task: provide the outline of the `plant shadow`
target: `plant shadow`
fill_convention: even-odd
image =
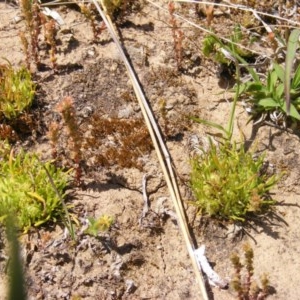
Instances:
[[[284,128],[275,124],[269,123],[265,124],[269,128],[269,132],[268,143],[263,145],[266,147],[261,151],[267,150],[271,151],[275,151],[276,149],[274,142],[275,138],[277,138],[283,135],[284,134],[291,134],[296,136],[300,139],[300,130],[297,129],[293,130],[288,128]],[[260,129],[262,129],[264,124],[258,123],[260,124],[253,124],[252,127],[250,137],[244,141],[244,148],[246,152],[250,149],[252,145],[255,141],[257,136]],[[277,131],[272,133],[271,128],[277,129]]]

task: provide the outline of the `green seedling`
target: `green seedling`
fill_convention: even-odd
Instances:
[[[244,252],[244,263],[240,262],[242,261],[237,253],[231,254],[231,261],[233,265],[235,273],[234,278],[231,282],[231,285],[237,294],[237,300],[262,300],[266,299],[269,294],[269,280],[267,275],[263,274],[261,277],[261,287],[253,280],[254,270],[254,263],[253,265],[254,254],[253,250],[249,244],[245,244],[243,248]]]
[[[237,82],[235,89],[238,93],[239,98],[244,100],[249,112],[255,116],[261,115],[264,117],[269,114],[271,120],[277,124],[281,123],[285,124],[286,116],[291,116],[292,120],[300,121],[300,64],[293,73],[294,60],[296,52],[299,47],[299,42],[300,30],[294,29],[290,35],[288,40],[285,67],[274,62],[272,68],[268,73],[266,78],[261,78],[255,70],[247,65],[241,56],[237,48],[233,45],[224,45],[216,36],[210,36],[205,43],[204,53],[208,54],[215,51],[217,59],[222,62],[226,61],[226,58],[220,49],[224,49],[234,56],[237,61],[244,64],[251,75],[251,80],[243,83]]]
[[[203,45],[202,49],[203,53],[206,57],[212,57],[216,62],[221,63],[228,64],[232,62],[220,51],[222,48],[225,49],[233,55],[240,60],[245,61],[243,60],[254,56],[251,52],[247,50],[243,47],[240,47],[245,37],[243,35],[240,25],[236,25],[234,29],[233,33],[229,38],[227,43],[223,42],[219,37],[214,34],[210,34],[205,37],[203,41]]]
[[[239,82],[239,63],[243,64],[251,76],[254,82],[259,82],[260,80],[258,75],[252,67],[248,66],[247,59],[253,57],[253,54],[244,47],[241,47],[241,43],[244,38],[241,29],[239,25],[237,25],[234,30],[233,35],[228,39],[226,43],[221,40],[218,36],[212,33],[205,38],[203,42],[203,46],[202,50],[204,55],[208,57],[212,57],[215,61],[221,64],[230,65],[233,60],[237,70],[237,76],[236,81]],[[231,58],[230,59],[226,53],[230,54]]]
[[[12,149],[9,154],[2,152],[6,155],[1,156],[0,165],[1,172],[0,177],[0,221],[4,221],[8,215],[14,215],[16,225],[26,232],[33,226],[39,226],[49,221],[55,221],[60,217],[64,215],[61,199],[60,199],[50,183],[47,172],[48,172],[60,194],[63,195],[69,179],[69,173],[57,168],[51,162],[42,163],[36,155],[21,151],[18,155],[14,155]]]
[[[30,72],[24,67],[18,70],[14,70],[10,64],[5,65],[0,65],[0,113],[4,115],[8,119],[16,118],[20,114],[30,107],[34,99],[35,91],[36,86],[32,80]]]
[[[109,216],[105,215],[104,215],[97,219],[95,219],[91,217],[88,218],[89,224],[88,228],[85,231],[86,234],[91,235],[96,237],[101,232],[106,232],[110,229],[114,222],[113,218]]]
[[[272,113],[276,112],[280,112],[284,115],[288,114],[295,120],[300,120],[300,116],[299,112],[300,108],[300,65],[299,65],[287,87],[285,79],[286,70],[280,65],[274,62],[272,70],[268,72],[266,81],[249,81],[241,84],[240,87],[239,94],[245,101],[251,105],[251,110],[254,115],[264,114],[266,113],[270,115],[272,120]],[[284,94],[289,95],[287,98]],[[289,92],[285,92],[288,88]]]

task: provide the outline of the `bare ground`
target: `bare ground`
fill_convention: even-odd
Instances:
[[[109,142],[109,136],[96,142],[96,149],[88,149],[83,187],[73,189],[69,200],[80,223],[76,246],[66,237],[63,225],[51,225],[22,236],[22,252],[26,268],[27,286],[30,299],[202,299],[182,237],[173,214],[173,207],[154,151],[148,150],[136,159],[139,163],[122,166],[122,162],[102,166],[97,159]],[[231,95],[222,88],[217,68],[202,57],[200,41],[202,33],[185,24],[181,24],[185,37],[185,59],[183,72],[177,72],[171,31],[168,25],[168,15],[148,4],[143,4],[141,10],[127,14],[119,23],[120,33],[125,47],[163,131],[180,180],[183,198],[186,202],[193,198],[188,187],[189,169],[189,157],[192,151],[191,142],[196,136],[201,143],[209,128],[187,122],[181,114],[195,115],[225,125],[229,116]],[[250,143],[254,137],[259,152],[265,150],[267,154],[266,160],[278,171],[285,170],[286,174],[273,192],[273,198],[279,201],[275,210],[262,218],[252,221],[243,229],[210,221],[195,215],[193,207],[186,205],[194,235],[198,245],[205,244],[207,257],[219,274],[229,282],[234,273],[229,258],[233,251],[240,251],[245,241],[249,241],[254,249],[256,279],[263,273],[269,274],[272,295],[267,299],[298,299],[300,292],[299,281],[300,221],[299,198],[299,138],[297,132],[291,133],[269,126],[260,127],[254,136],[251,123],[246,126],[247,116],[240,106],[237,115],[236,137],[240,127]],[[106,30],[102,33],[98,42],[93,42],[93,35],[88,23],[76,7],[55,7],[65,22],[58,34],[59,48],[57,73],[51,70],[46,46],[41,54],[45,65],[43,70],[34,72],[39,87],[36,102],[32,109],[33,120],[38,116],[38,121],[20,131],[18,144],[29,150],[39,152],[46,159],[50,159],[51,151],[46,134],[51,120],[58,118],[54,108],[64,96],[69,95],[73,97],[81,128],[87,132],[94,114],[101,118],[116,117],[127,120],[140,118],[141,114],[125,69],[117,51]],[[24,57],[18,35],[25,27],[24,21],[16,23],[13,19],[21,13],[15,4],[0,2],[0,57],[4,57],[17,67],[23,63]],[[103,214],[111,215],[116,221],[111,231],[96,238],[81,233],[87,216],[97,217]],[[0,298],[5,299],[7,253],[2,242],[1,253]],[[151,208],[145,219],[140,220],[143,208],[142,181],[147,174],[147,191]],[[233,289],[222,290],[210,287],[211,299],[236,299]],[[229,24],[226,16],[214,20],[214,30],[225,31],[223,24]],[[162,110],[162,103],[167,107],[167,114],[165,119]],[[62,140],[61,155],[65,155]],[[201,22],[205,24],[205,17],[199,17]],[[196,17],[190,12],[191,19]]]

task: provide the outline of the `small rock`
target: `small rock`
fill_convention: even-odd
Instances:
[[[119,109],[118,118],[120,118],[127,119],[134,114],[134,111],[132,106],[130,105],[128,105],[128,106],[120,110]]]
[[[126,292],[124,293],[128,294],[133,293],[136,289],[137,288],[133,280],[127,279],[125,282],[127,289],[126,287]]]

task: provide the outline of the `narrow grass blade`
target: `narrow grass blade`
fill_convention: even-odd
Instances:
[[[10,247],[10,253],[9,270],[10,278],[8,296],[7,300],[13,300],[17,299],[20,300],[24,300],[28,297],[26,297],[25,283],[23,271],[23,267],[20,254],[20,248],[16,232],[15,225],[13,221],[13,216],[9,215],[6,220],[6,233],[7,237]]]
[[[65,202],[62,196],[56,187],[56,186],[48,170],[44,164],[43,163],[43,167],[48,177],[50,183],[54,190],[61,202],[66,216],[66,226],[69,231],[70,235],[74,242],[76,239],[75,232],[72,221],[71,220],[69,212]]]
[[[216,123],[206,120],[194,117],[190,117],[191,119],[192,120],[198,123],[200,123],[208,126],[211,127],[215,128],[223,132],[227,135],[230,133],[222,126]]]
[[[234,9],[251,12],[254,13],[271,18],[284,21],[290,24],[299,25],[299,22],[291,20],[290,18],[286,18],[278,16],[278,15],[265,12],[256,10],[248,6],[239,4],[230,3],[230,1],[218,1],[221,2],[225,2],[223,3],[216,3],[216,1],[208,1],[200,0],[202,1],[196,0],[173,0],[174,2],[193,3],[198,3],[223,7]],[[146,1],[151,3],[153,1],[147,0]]]
[[[294,29],[291,33],[289,37],[287,48],[286,60],[285,69],[285,80],[284,82],[285,86],[285,90],[286,112],[289,117],[290,114],[290,107],[291,103],[290,98],[290,89],[291,79],[292,73],[293,63],[298,46],[300,33],[300,29]]]

